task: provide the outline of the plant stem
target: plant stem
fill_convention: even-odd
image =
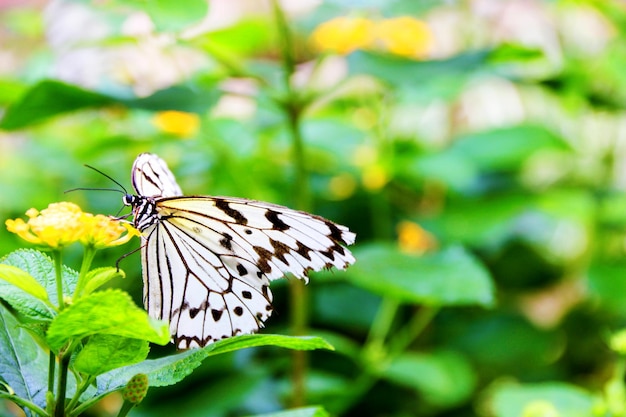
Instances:
[[[396,313],[399,307],[399,303],[396,299],[389,297],[384,297],[382,301],[370,330],[365,346],[365,351],[370,351],[370,349],[380,350],[384,346],[385,340],[393,322]]]
[[[285,96],[280,104],[285,112],[287,118],[289,130],[293,146],[293,164],[295,169],[294,192],[294,203],[297,209],[304,210],[310,210],[310,198],[308,184],[308,179],[304,153],[304,143],[301,132],[301,117],[303,109],[301,105],[296,91],[292,88],[291,79],[295,71],[294,49],[290,29],[285,16],[277,0],[272,0],[272,6],[281,46],[283,73],[283,80],[285,92]],[[290,323],[293,335],[305,334],[308,323],[308,308],[306,287],[300,282],[292,282],[290,286]],[[305,385],[308,357],[306,351],[292,351],[292,379],[293,391],[291,405],[297,407],[305,404]]]
[[[39,407],[33,403],[18,396],[14,394],[6,394],[0,392],[0,399],[5,399],[14,403],[21,407],[27,408],[38,415],[44,417],[49,417],[49,414],[43,409]]]
[[[78,299],[84,289],[85,284],[86,284],[85,280],[91,266],[93,260],[97,251],[94,247],[88,245],[85,246],[83,259],[76,287],[74,293],[74,300]]]
[[[96,377],[90,376],[89,377],[83,380],[77,388],[74,396],[68,404],[66,408],[68,409],[66,410],[71,410],[75,407],[79,400],[82,393],[92,384]]]
[[[65,401],[67,385],[67,380],[69,365],[71,355],[69,352],[65,352],[64,352],[63,348],[59,356],[59,367],[60,367],[58,379],[56,404],[54,416],[57,417],[65,417]]]
[[[440,307],[436,306],[425,306],[427,305],[421,307],[419,311],[414,314],[410,321],[403,328],[399,330],[390,344],[390,353],[396,355],[402,352],[419,336],[440,310]]]
[[[118,417],[125,417],[129,412],[129,411],[136,405],[132,403],[126,400],[125,400],[117,416]]]
[[[57,297],[58,307],[59,311],[63,310],[64,306],[63,293],[62,268],[62,258],[60,250],[54,250],[52,253],[54,261]]]
[[[54,398],[53,396],[53,392],[55,377],[56,357],[52,351],[50,351],[49,354],[49,359],[48,382],[48,388],[49,398]]]

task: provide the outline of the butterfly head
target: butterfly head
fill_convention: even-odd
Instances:
[[[122,199],[125,206],[135,206],[139,203],[140,197],[138,196],[126,193],[123,197]]]

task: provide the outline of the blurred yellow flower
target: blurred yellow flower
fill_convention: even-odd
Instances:
[[[610,341],[610,345],[611,349],[617,352],[622,355],[626,355],[626,330],[620,330],[611,336]]]
[[[437,247],[437,242],[433,235],[428,232],[416,223],[408,221],[402,221],[397,225],[398,241],[400,248],[403,252],[421,255],[422,254]]]
[[[362,179],[363,184],[365,188],[371,191],[376,191],[380,189],[386,185],[389,179],[386,170],[381,166],[376,164],[367,167],[363,170]]]
[[[353,176],[347,173],[342,173],[331,178],[329,182],[329,190],[332,197],[336,200],[343,200],[353,195],[357,187],[357,183]]]
[[[323,23],[316,28],[311,36],[311,41],[317,50],[324,51],[329,51],[341,54],[346,54],[358,49],[366,48],[372,44],[374,40],[375,28],[375,23],[365,18],[357,17],[338,17]]]
[[[433,33],[426,22],[409,16],[396,17],[377,21],[361,17],[337,17],[321,24],[316,28],[311,36],[311,42],[318,51],[329,51],[341,54],[346,54],[358,49],[373,49],[411,58],[425,58],[430,54],[434,41]]]
[[[29,218],[27,222],[21,219],[10,219],[5,222],[7,228],[10,232],[15,233],[23,239],[33,244],[47,246],[53,249],[59,249],[78,241],[86,245],[91,245],[97,249],[119,245],[127,242],[131,237],[140,234],[133,227],[102,215],[94,215],[90,213],[85,213],[75,204],[68,202],[60,202],[51,204],[40,212],[32,207],[25,213]]]
[[[170,110],[172,111],[164,111],[156,113],[152,120],[153,123],[160,131],[177,136],[182,138],[189,137],[197,133],[200,125],[200,119],[197,114]]]
[[[433,43],[433,35],[428,25],[423,21],[407,16],[382,20],[376,24],[376,37],[384,49],[393,54],[399,55],[412,58],[424,58],[430,53]]]
[[[80,241],[83,245],[88,245],[98,249],[121,245],[129,241],[134,236],[141,236],[139,231],[126,222],[121,222],[112,218],[100,214],[94,215],[90,213],[83,213],[81,219],[83,231]]]

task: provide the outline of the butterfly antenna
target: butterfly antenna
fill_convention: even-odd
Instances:
[[[124,194],[126,192],[118,189],[106,188],[97,188],[77,187],[79,188],[75,188],[64,191],[64,193],[67,193],[77,191],[111,191],[118,192]]]
[[[85,164],[86,167],[91,169],[104,176],[117,185],[122,189],[124,194],[128,194],[128,192],[124,186],[112,177],[111,176],[96,168],[92,166]]]

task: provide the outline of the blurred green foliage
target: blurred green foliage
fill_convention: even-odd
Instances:
[[[0,218],[19,218],[29,207],[44,208],[51,202],[69,200],[94,213],[117,214],[122,206],[118,193],[103,191],[63,192],[76,187],[116,188],[110,181],[82,165],[96,166],[130,188],[129,170],[136,155],[149,150],[166,159],[187,194],[235,195],[305,209],[346,225],[357,233],[356,264],[349,271],[314,274],[300,306],[308,318],[307,333],[325,338],[336,350],[311,352],[305,372],[306,393],[304,415],[387,416],[616,416],[624,414],[623,357],[609,347],[611,334],[626,325],[626,221],[624,124],[626,88],[626,9],[620,0],[427,2],[325,1],[315,7],[284,7],[291,36],[287,38],[271,8],[209,2],[209,23],[203,30],[192,30],[206,13],[205,1],[101,2],[68,0],[51,2],[44,15],[35,2],[0,10],[2,50],[14,59],[0,66]],[[293,400],[292,361],[281,349],[261,348],[212,357],[177,385],[151,390],[136,415],[224,416],[280,412]],[[308,39],[317,26],[337,16],[362,16],[373,21],[407,14],[430,23],[436,40],[429,59],[393,56],[379,49],[355,51],[345,56],[314,49]],[[288,281],[273,283],[276,314],[269,320],[267,333],[288,333],[294,306],[289,306]],[[188,135],[162,129],[154,122],[167,109],[197,114],[200,126]],[[130,290],[140,304],[141,284],[138,254],[121,261],[127,277],[109,284]],[[0,234],[2,256],[24,245],[2,227]],[[129,249],[118,248],[95,260],[98,265],[110,266]],[[152,347],[153,359],[166,355],[172,348]],[[302,136],[301,159],[294,131]],[[0,402],[0,414],[12,411]]]

